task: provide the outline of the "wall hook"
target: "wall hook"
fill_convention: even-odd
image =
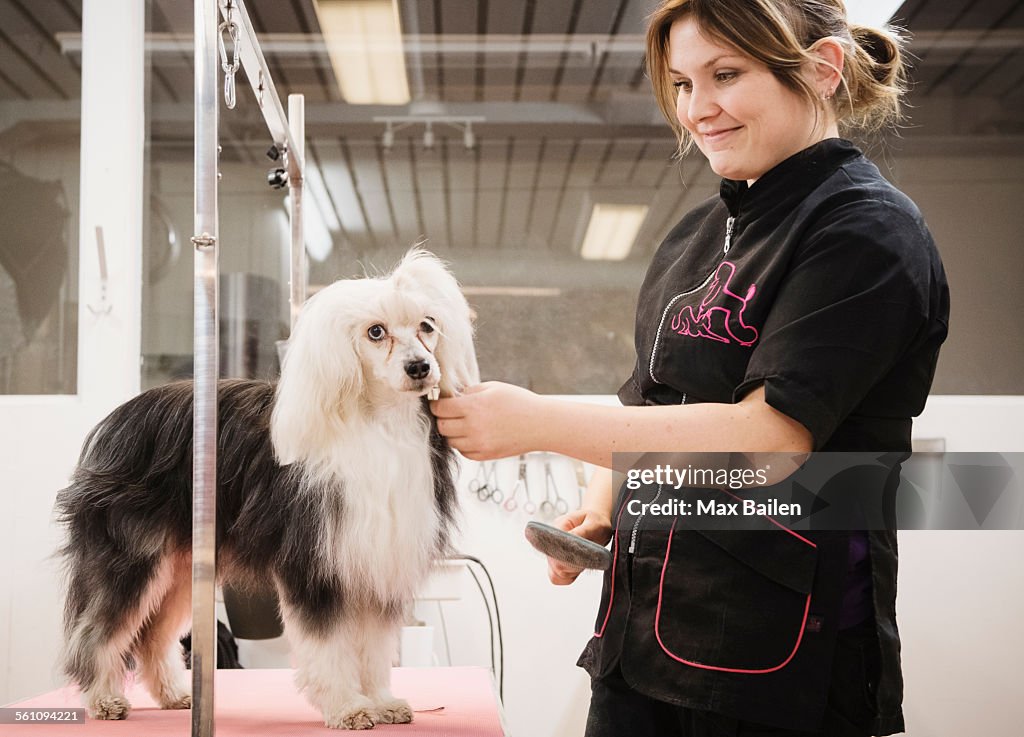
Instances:
[[[108,294],[108,276],[103,233],[102,226],[97,225],[95,229],[96,231],[96,240],[100,274],[100,302],[98,306],[94,306],[90,304],[85,305],[93,315],[102,316],[109,314],[112,310],[112,305],[109,301]]]

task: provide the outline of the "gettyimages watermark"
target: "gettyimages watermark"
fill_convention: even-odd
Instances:
[[[762,453],[620,453],[612,456],[622,513],[648,529],[667,529],[681,524],[697,529],[744,530],[788,528],[794,530],[863,530],[867,529],[938,530],[1024,530],[1024,453],[889,453],[845,452],[800,454]]]

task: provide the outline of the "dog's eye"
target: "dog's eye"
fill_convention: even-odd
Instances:
[[[380,324],[375,324],[370,327],[367,332],[369,339],[375,342],[378,342],[386,338],[387,332],[384,326]]]
[[[420,330],[424,333],[428,334],[434,332],[435,326],[428,319],[420,323]]]

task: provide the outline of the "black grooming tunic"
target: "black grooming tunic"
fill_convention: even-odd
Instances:
[[[949,298],[944,272],[933,241],[915,204],[888,183],[851,142],[829,138],[783,161],[752,184],[723,180],[720,195],[695,208],[671,231],[654,257],[640,292],[635,329],[638,364],[618,394],[623,405],[733,403],[763,384],[767,403],[808,428],[818,451],[910,451],[911,419],[923,410],[948,322]],[[595,633],[579,662],[596,679],[617,669],[634,689],[663,701],[792,729],[815,730],[822,719],[848,564],[851,532],[808,532],[803,540],[783,531],[713,533],[686,528],[673,532],[639,527],[630,553],[634,517],[621,513],[627,496],[622,494],[616,511],[615,568],[607,573]],[[896,542],[893,531],[871,532],[868,541],[873,614],[881,650],[881,676],[867,703],[877,735],[902,730],[902,684],[895,616]]]

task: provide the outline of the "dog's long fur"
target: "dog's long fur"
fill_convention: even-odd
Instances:
[[[447,396],[478,380],[470,311],[454,279],[433,255],[414,249],[389,277],[336,282],[306,304],[292,336],[279,384],[245,380],[221,380],[218,399],[217,528],[218,579],[256,586],[276,586],[301,688],[331,727],[358,728],[413,719],[407,703],[389,694],[390,668],[401,620],[432,560],[445,553],[455,511],[453,455],[422,398],[435,384]],[[131,662],[137,663],[141,679],[163,708],[188,708],[191,702],[178,637],[188,628],[191,611],[192,382],[180,382],[147,391],[114,410],[88,435],[71,484],[58,495],[57,511],[69,534],[63,552],[68,574],[64,671],[82,690],[91,716],[116,720],[129,714],[123,686]]]

